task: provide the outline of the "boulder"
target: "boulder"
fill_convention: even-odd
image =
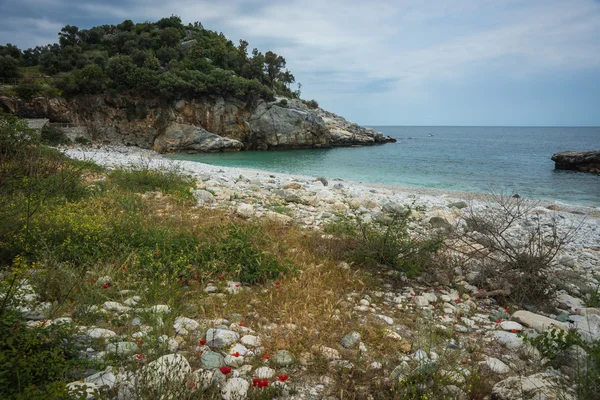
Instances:
[[[527,311],[521,310],[516,312],[511,316],[511,320],[521,323],[521,324],[534,329],[540,333],[553,327],[564,330],[568,330],[569,327],[568,324],[560,322],[556,320],[537,314]]]
[[[247,394],[249,387],[249,383],[245,380],[241,378],[231,378],[226,381],[223,385],[221,391],[224,400],[242,400],[246,399]]]
[[[555,153],[551,158],[555,163],[555,169],[562,170],[573,170],[585,172],[600,173],[600,150],[583,152],[569,151]]]
[[[242,149],[243,145],[240,141],[223,137],[208,131],[201,127],[185,124],[173,123],[166,128],[154,141],[153,145],[153,149],[159,153],[176,152],[198,153],[199,152],[211,152],[238,151]]]
[[[237,341],[240,337],[238,333],[230,330],[222,329],[211,329],[213,328],[207,330],[206,336],[206,340],[208,345],[212,347],[219,348],[223,348],[231,345]]]
[[[238,206],[236,210],[236,214],[241,217],[246,219],[251,218],[254,214],[255,211],[253,206],[249,204],[243,203]]]
[[[286,106],[274,103],[259,102],[250,119],[249,124],[252,137],[251,148],[264,150],[271,149],[312,148],[325,148],[330,147],[329,132],[324,122],[315,112],[310,110],[298,100],[290,100]]]
[[[163,388],[165,384],[180,386],[185,383],[192,371],[190,366],[186,358],[179,354],[168,354],[157,359],[146,366],[141,371],[141,379],[144,384],[153,389]]]

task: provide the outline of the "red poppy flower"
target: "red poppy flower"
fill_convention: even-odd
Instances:
[[[121,270],[125,271],[126,270],[126,266],[124,264],[121,268]]]
[[[220,372],[225,375],[226,375],[230,373],[231,373],[231,368],[229,367],[224,366],[220,368]]]
[[[238,283],[239,284],[235,284],[235,287],[239,287],[242,286]]]
[[[140,360],[143,359],[143,354],[136,354],[136,359]]]
[[[243,322],[239,322],[238,325],[238,326],[243,327],[244,325],[244,323]]]
[[[501,323],[502,322],[502,318],[498,318],[495,322],[497,323]]]
[[[416,322],[417,318],[412,318],[412,321],[415,322]]]
[[[269,356],[265,354],[264,356],[263,354],[263,359],[266,360],[270,359],[269,358]]]
[[[460,299],[455,299],[454,301],[455,303],[459,303],[460,301]]]
[[[384,355],[386,354],[385,350],[380,350],[381,354]]]
[[[464,365],[465,365],[469,362],[466,360],[461,360],[460,363]]]
[[[518,332],[517,329],[512,329],[512,333],[517,333]]]
[[[510,313],[510,312],[509,308],[505,308],[504,311],[504,312],[509,313]]]
[[[224,275],[220,275],[219,278],[220,279],[224,279]]]
[[[253,387],[257,387],[260,383],[261,382],[260,379],[256,378],[255,377],[252,381],[252,385]]]
[[[414,295],[416,294],[411,292],[410,295],[412,297],[416,296]]]
[[[201,357],[203,353],[202,351],[201,351],[197,353],[198,357]]]
[[[478,293],[482,293],[483,291],[483,289],[478,289],[477,291]]]
[[[156,253],[157,256],[161,254],[160,250],[159,252],[158,250]]]
[[[187,384],[187,386],[191,388],[195,388],[196,385],[195,382],[191,381],[190,380]]]
[[[137,342],[137,344],[141,345],[142,344],[145,342],[141,339],[138,339]]]
[[[91,282],[94,283],[97,281],[94,279],[92,279]]]
[[[263,379],[263,380],[259,382],[258,387],[260,388],[267,387],[269,386],[269,382],[268,379]]]
[[[284,375],[280,375],[278,378],[278,379],[280,382],[284,382],[288,380],[289,379],[289,375],[285,374]]]
[[[108,289],[109,287],[109,285],[107,284],[105,284],[103,285],[102,286],[103,289]]]
[[[234,353],[233,354],[234,357],[239,357],[240,355],[240,353],[238,352],[236,352]]]
[[[206,340],[203,339],[199,341],[199,344],[202,345],[206,345]]]
[[[275,283],[276,286],[279,286],[280,284],[279,280],[278,282],[277,280]]]

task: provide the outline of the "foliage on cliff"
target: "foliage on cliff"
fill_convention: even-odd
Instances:
[[[120,92],[130,91],[145,94],[159,95],[170,99],[193,96],[217,94],[270,99],[276,94],[297,98],[299,91],[293,92],[290,87],[296,78],[285,68],[286,60],[270,50],[264,54],[255,49],[249,54],[247,41],[241,39],[237,46],[221,33],[205,29],[200,22],[184,25],[179,17],[171,16],[154,22],[134,23],[129,19],[117,25],[103,25],[84,30],[67,24],[59,33],[59,43],[22,50],[12,45],[0,46],[0,77],[10,78],[21,76],[24,69],[39,66],[41,72],[52,77],[55,85],[65,95],[101,93],[105,91]]]

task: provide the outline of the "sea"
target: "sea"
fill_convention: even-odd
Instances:
[[[219,166],[251,168],[284,173],[296,174],[365,183],[442,189],[468,192],[518,194],[522,197],[576,205],[600,207],[600,175],[580,172],[555,170],[551,155],[557,152],[569,150],[579,151],[600,150],[600,127],[513,127],[371,126],[376,130],[397,139],[396,143],[372,146],[301,150],[271,151],[246,151],[234,153],[199,154],[178,154],[169,156],[175,159],[196,161]]]

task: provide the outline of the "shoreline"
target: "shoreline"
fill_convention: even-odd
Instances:
[[[251,168],[220,166],[195,161],[175,160],[165,157],[161,154],[149,149],[144,149],[136,147],[106,145],[98,148],[78,147],[70,147],[60,149],[67,155],[74,158],[92,160],[103,166],[112,167],[119,167],[141,165],[156,168],[177,166],[197,178],[204,174],[220,174],[228,179],[238,179],[240,174],[249,179],[274,179],[285,180],[289,182],[302,181],[313,181],[318,177],[299,174],[291,174]],[[368,196],[379,202],[386,199],[391,199],[405,203],[415,202],[415,204],[430,207],[446,207],[451,203],[463,201],[476,203],[489,201],[489,193],[458,191],[446,189],[358,182],[339,179],[330,179],[330,187],[336,184],[341,184],[345,192],[355,197]],[[600,208],[557,201],[532,199],[525,198],[536,204],[536,208],[543,207],[550,210],[575,214],[583,214],[590,218],[600,218]]]

